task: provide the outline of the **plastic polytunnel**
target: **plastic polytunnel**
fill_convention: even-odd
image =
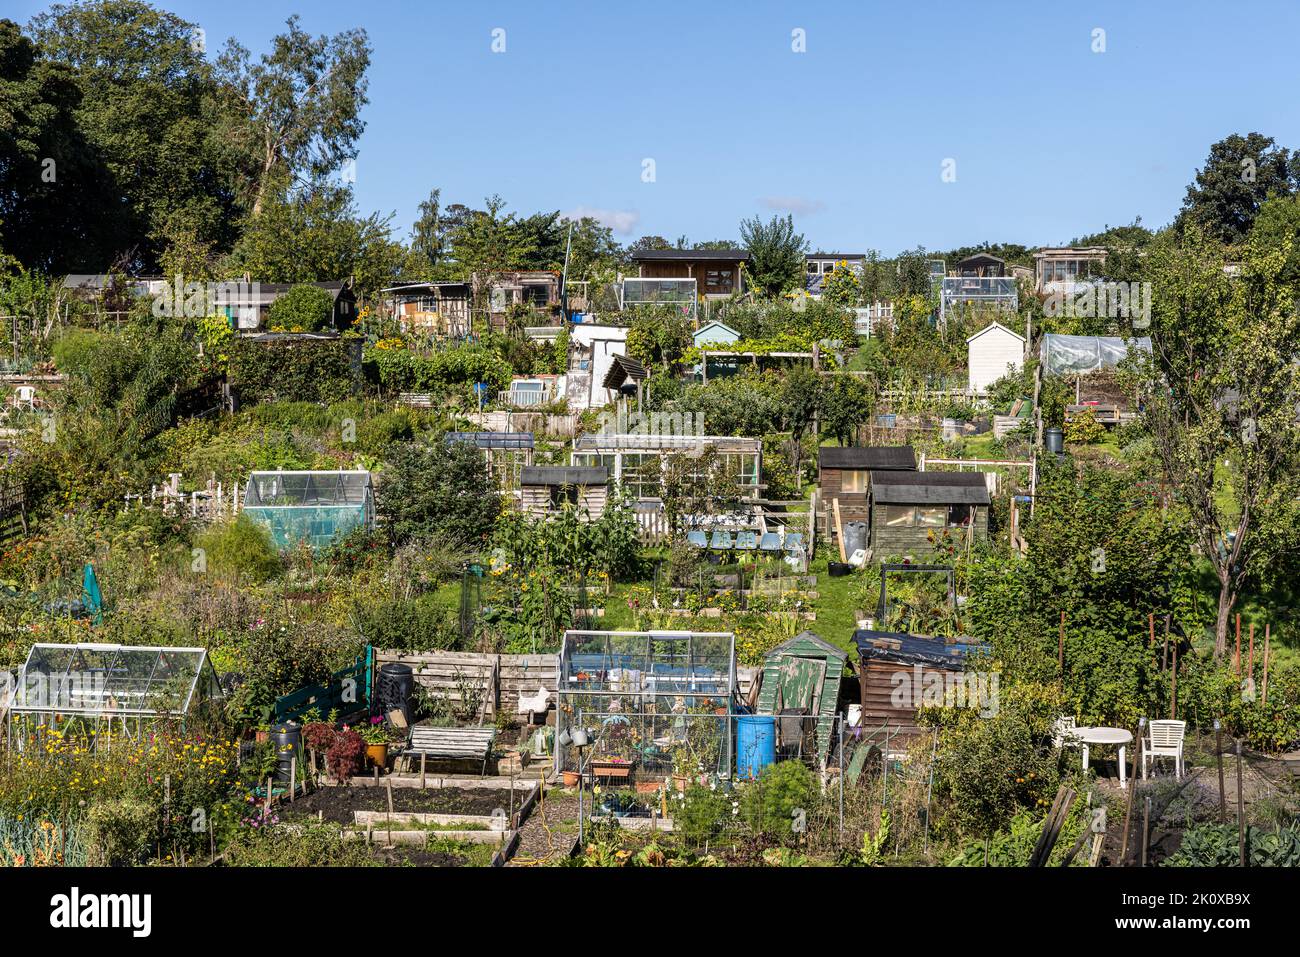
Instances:
[[[1053,375],[1079,375],[1117,366],[1133,351],[1152,352],[1152,340],[1148,337],[1129,339],[1119,337],[1081,336],[1054,334],[1044,334],[1041,340],[1040,355],[1045,373]]]

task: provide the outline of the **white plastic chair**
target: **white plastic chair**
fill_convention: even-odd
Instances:
[[[1077,726],[1076,718],[1069,716],[1059,716],[1052,725],[1053,747],[1059,749],[1069,746],[1075,746],[1079,743],[1073,732]]]
[[[1183,747],[1187,722],[1179,720],[1153,720],[1148,723],[1147,735],[1142,740],[1143,777],[1149,777],[1149,764],[1155,757],[1173,757],[1175,764],[1176,778],[1181,778],[1183,767]]]

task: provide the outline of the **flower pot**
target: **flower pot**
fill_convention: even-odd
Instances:
[[[255,742],[260,744],[269,741],[270,735],[269,731],[259,730],[255,732]]]
[[[689,779],[686,775],[672,774],[672,781],[674,786],[679,792],[683,792],[686,790],[689,783]]]
[[[385,768],[387,763],[388,743],[382,743],[380,744],[368,744],[366,747],[366,755],[371,764],[378,767]]]
[[[593,761],[591,767],[593,776],[611,779],[626,779],[630,777],[633,765],[629,762],[615,762]]]
[[[662,782],[653,780],[647,781],[637,781],[635,785],[636,794],[652,794],[657,792],[663,787]]]
[[[579,786],[580,778],[579,772],[566,770],[562,772],[564,788],[573,788]]]

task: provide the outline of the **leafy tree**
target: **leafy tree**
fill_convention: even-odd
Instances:
[[[366,75],[372,50],[364,29],[347,30],[332,37],[312,37],[300,28],[297,14],[287,19],[287,31],[273,38],[271,52],[252,62],[249,51],[232,38],[218,60],[218,73],[247,120],[239,132],[255,159],[247,186],[254,218],[260,215],[269,199],[296,181],[301,185],[317,182],[357,156],[356,142],[365,127],[359,113],[368,100]]]
[[[351,187],[324,186],[268,201],[261,215],[248,223],[242,238],[227,260],[227,273],[248,273],[260,281],[296,283],[343,280],[352,276],[357,294],[363,297],[397,280],[404,252],[400,245],[388,239],[389,219],[375,214],[363,217],[357,212]]]
[[[1295,465],[1300,449],[1300,431],[1295,412],[1300,390],[1300,368],[1295,364],[1294,347],[1300,327],[1295,304],[1296,288],[1281,280],[1291,251],[1289,238],[1279,250],[1259,236],[1245,244],[1241,276],[1231,279],[1223,273],[1224,250],[1195,223],[1187,224],[1181,245],[1165,240],[1154,247],[1149,258],[1153,284],[1152,333],[1154,354],[1145,375],[1144,417],[1165,474],[1188,511],[1201,550],[1213,566],[1219,585],[1214,654],[1221,657],[1226,649],[1229,616],[1243,588],[1268,553],[1256,547],[1262,521],[1283,509],[1298,493]]]
[[[781,403],[784,408],[791,435],[791,467],[796,474],[799,469],[803,435],[814,423],[821,405],[823,389],[821,376],[810,367],[800,364],[789,371],[783,381],[781,391]]]
[[[431,281],[443,256],[446,243],[445,224],[441,216],[440,190],[436,188],[430,191],[429,197],[418,206],[419,214],[413,226],[408,257],[403,273],[404,278]]]
[[[1262,204],[1272,196],[1293,194],[1300,183],[1300,157],[1285,148],[1276,146],[1273,139],[1256,132],[1244,136],[1234,134],[1212,145],[1204,167],[1197,171],[1194,182],[1188,186],[1182,209],[1176,221],[1180,231],[1196,225],[1205,234],[1221,242],[1235,244],[1245,239]]]
[[[821,425],[822,431],[834,437],[843,445],[851,445],[860,425],[869,419],[875,403],[868,385],[856,376],[839,375],[833,377],[822,391],[822,403]]]
[[[82,227],[95,239],[85,252],[102,254],[105,245],[128,256],[131,268],[156,271],[168,228],[179,231],[178,217],[204,239],[224,248],[232,242],[241,207],[223,168],[229,156],[215,105],[218,87],[196,37],[196,25],[138,0],[97,0],[87,3],[57,4],[31,20],[30,30],[46,58],[69,69],[81,93],[75,112],[77,126],[89,147],[83,161],[60,173],[58,182],[76,190],[78,173],[102,161],[108,179],[93,183]],[[92,265],[101,270],[108,255]]]
[[[327,328],[330,324],[334,298],[324,288],[308,285],[295,285],[272,304],[269,310],[270,327],[311,332]]]
[[[846,262],[840,262],[834,271],[823,279],[822,294],[825,301],[842,306],[856,306],[862,299],[862,282],[857,270],[849,267]]]
[[[468,443],[439,444],[428,446],[404,444],[395,446],[387,458],[377,496],[377,512],[383,517],[390,540],[398,546],[409,541],[439,537],[466,547],[481,544],[490,534],[501,509],[500,500],[484,466],[480,452]]]
[[[787,214],[784,218],[775,215],[766,223],[756,216],[739,224],[741,238],[751,257],[747,268],[754,284],[764,295],[776,296],[802,285],[805,269],[805,255],[808,245],[803,235],[795,232],[792,215]]]

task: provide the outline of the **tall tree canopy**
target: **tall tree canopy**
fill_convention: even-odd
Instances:
[[[1204,166],[1197,171],[1194,182],[1188,186],[1183,206],[1176,223],[1179,228],[1196,225],[1208,235],[1222,242],[1236,245],[1245,239],[1263,203],[1272,196],[1289,195],[1295,192],[1300,181],[1300,156],[1276,145],[1273,139],[1256,132],[1244,136],[1234,134],[1212,145]]]
[[[767,224],[757,217],[742,221],[740,228],[741,238],[750,255],[749,272],[753,283],[766,295],[779,295],[801,285],[805,274],[805,255],[808,245],[803,235],[795,232],[792,216],[788,214],[783,218],[775,214]]]

